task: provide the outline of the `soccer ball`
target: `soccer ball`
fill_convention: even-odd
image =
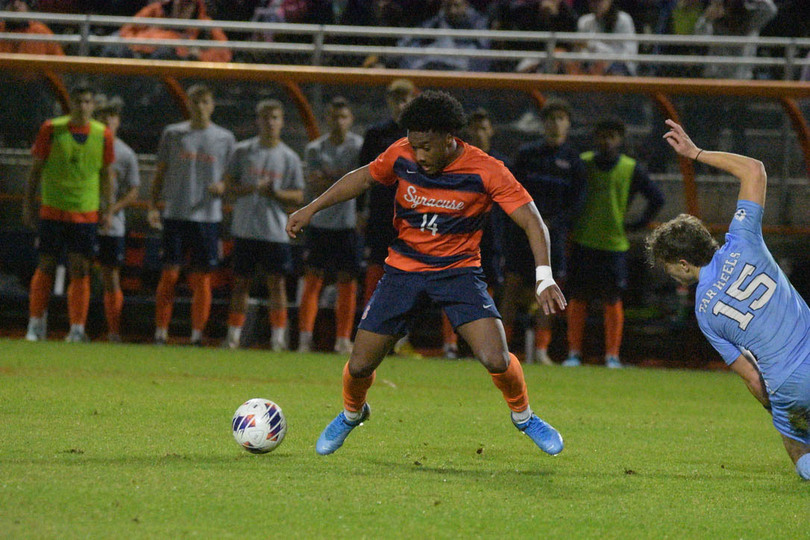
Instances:
[[[240,406],[234,414],[232,422],[232,431],[235,439],[246,451],[256,454],[262,454],[270,452],[280,445],[284,438],[287,430],[286,420],[280,407],[271,400],[259,398],[255,398],[247,401]]]

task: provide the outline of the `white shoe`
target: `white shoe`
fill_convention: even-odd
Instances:
[[[72,329],[65,338],[65,342],[72,343],[84,343],[90,341],[88,337],[85,332],[78,330]]]
[[[334,351],[340,354],[351,354],[353,348],[353,344],[349,338],[337,338],[334,347]]]
[[[456,343],[446,343],[443,347],[443,354],[444,358],[448,359],[452,359],[454,360],[459,358],[458,347]]]
[[[44,316],[40,318],[31,317],[29,320],[27,331],[25,339],[30,342],[44,341],[46,338],[46,319]]]
[[[549,366],[554,364],[554,363],[549,356],[546,350],[536,349],[534,353],[534,363]]]
[[[275,352],[287,351],[287,345],[283,339],[277,340],[272,338],[270,345],[271,351]]]
[[[300,332],[299,339],[299,345],[297,351],[299,353],[306,353],[311,352],[312,348],[312,332]]]

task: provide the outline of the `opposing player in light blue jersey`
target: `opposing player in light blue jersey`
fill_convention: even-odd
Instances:
[[[698,148],[680,126],[670,119],[666,121],[671,130],[663,136],[679,154],[727,171],[739,179],[741,183],[737,206],[724,244],[719,247],[702,223],[695,217],[684,214],[658,227],[647,240],[648,255],[653,263],[664,267],[667,273],[683,285],[697,283],[695,311],[700,328],[731,369],[742,377],[751,392],[773,416],[773,422],[798,473],[804,480],[810,480],[810,310],[775,261],[764,242],[762,227],[767,178],[763,164],[758,160],[730,153],[706,151]]]

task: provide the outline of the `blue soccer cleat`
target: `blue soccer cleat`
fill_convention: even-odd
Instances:
[[[567,359],[563,361],[561,365],[565,367],[578,367],[582,365],[582,360],[580,356],[575,354],[571,354]]]
[[[543,451],[553,456],[559,454],[564,449],[563,439],[557,430],[534,414],[532,414],[531,418],[525,422],[519,424],[515,423],[516,428],[528,436]]]
[[[354,422],[349,422],[342,410],[336,417],[324,430],[316,443],[316,452],[321,455],[327,455],[333,453],[341,447],[346,438],[354,428],[363,423],[370,415],[370,406],[366,402],[361,411],[361,418]]]

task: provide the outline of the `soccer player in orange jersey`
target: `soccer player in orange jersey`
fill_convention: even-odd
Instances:
[[[545,313],[565,309],[565,299],[554,281],[549,264],[548,232],[531,198],[503,164],[455,136],[465,125],[462,104],[445,92],[427,91],[408,103],[399,120],[409,135],[393,144],[372,163],[347,174],[315,200],[289,217],[286,231],[293,237],[309,224],[314,214],[335,204],[357,197],[377,182],[397,186],[394,221],[398,236],[389,249],[385,272],[364,311],[350,358],[343,370],[343,411],[328,425],[316,443],[316,451],[324,456],[337,450],[351,431],[371,414],[365,398],[375,376],[375,370],[406,327],[412,309],[419,297],[425,295],[442,307],[459,335],[467,341],[502,393],[512,413],[512,422],[544,451],[555,456],[564,449],[561,434],[531,411],[521,364],[508,350],[499,314],[483,280],[479,247],[485,217],[496,201],[527,234],[535,257],[537,299]]]

